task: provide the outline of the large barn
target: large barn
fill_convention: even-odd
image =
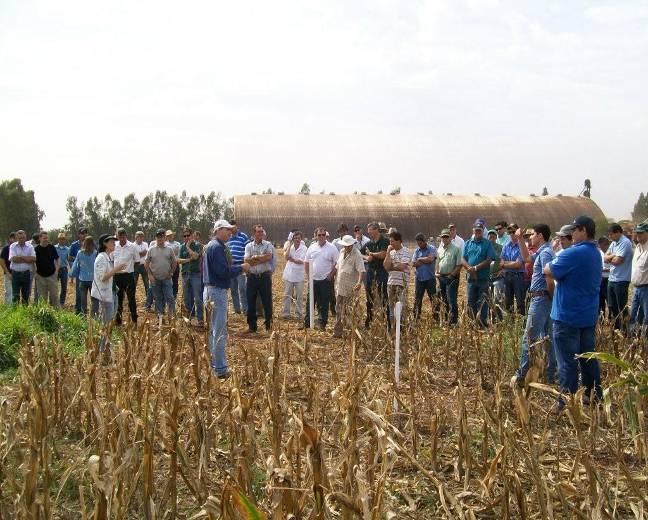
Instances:
[[[282,242],[292,228],[298,228],[310,237],[317,226],[325,226],[334,237],[339,223],[345,223],[351,228],[356,224],[363,226],[372,221],[380,221],[399,229],[407,242],[412,241],[416,233],[422,232],[429,236],[437,236],[442,228],[451,222],[455,224],[460,235],[469,236],[474,220],[480,217],[486,219],[487,225],[491,227],[498,221],[517,222],[521,227],[545,222],[555,231],[579,215],[588,215],[598,222],[606,217],[594,201],[587,197],[561,196],[466,196],[446,194],[435,195],[333,194],[292,194],[254,194],[234,196],[234,214],[240,228],[246,232],[256,223],[262,224],[267,232],[268,238],[274,242]]]

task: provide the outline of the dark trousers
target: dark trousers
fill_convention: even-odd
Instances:
[[[115,321],[118,325],[122,323],[122,318],[124,294],[126,294],[128,300],[128,304],[132,322],[137,324],[137,313],[135,293],[135,279],[133,273],[118,273],[114,275],[114,283],[117,288],[118,306],[117,312],[115,317]]]
[[[25,305],[29,303],[29,299],[31,290],[31,270],[27,271],[12,271],[12,280],[13,302],[14,304],[20,302]]]
[[[515,300],[517,313],[521,315],[525,315],[525,307],[526,291],[523,272],[511,272],[509,271],[504,274],[505,307],[508,312],[512,312],[514,301]]]
[[[270,272],[266,272],[259,275],[249,273],[247,276],[246,295],[248,304],[247,311],[247,321],[249,329],[253,331],[257,331],[257,314],[256,310],[257,296],[259,296],[261,300],[264,312],[265,324],[266,330],[270,330],[272,323],[272,281]]]
[[[59,301],[62,308],[65,303],[67,293],[68,277],[68,269],[65,267],[59,269],[58,276],[60,283],[60,297]]]
[[[599,296],[599,313],[601,313],[605,316],[607,305],[608,280],[609,278],[605,277],[601,279],[600,291]]]
[[[452,324],[456,324],[458,320],[458,291],[459,281],[458,277],[452,277],[448,275],[441,275],[439,282],[439,289],[444,308],[447,318],[448,323]]]
[[[134,265],[134,277],[135,287],[136,287],[140,276],[142,278],[146,295],[148,295],[149,289],[149,285],[148,274],[146,270],[144,262],[141,262]]]
[[[179,266],[177,265],[174,272],[173,273],[172,278],[172,282],[173,294],[174,298],[177,298],[177,296],[179,288]]]
[[[627,321],[628,311],[627,307],[629,282],[625,281],[608,281],[608,297],[609,315],[610,319],[614,319],[614,328],[619,330],[626,327],[623,323]]]
[[[367,315],[365,324],[367,327],[373,318],[373,312],[374,302],[381,303],[383,305],[388,325],[390,322],[389,318],[390,312],[388,303],[387,286],[388,273],[383,269],[370,269],[366,272],[366,297]]]
[[[331,301],[331,297],[333,294],[333,281],[326,279],[322,280],[313,280],[313,286],[314,304],[318,312],[318,322],[321,327],[326,327],[328,320],[328,314]],[[310,292],[307,299],[307,304],[305,316],[305,326],[310,327],[310,300]]]
[[[481,327],[486,327],[488,323],[489,303],[488,305],[489,296],[488,292],[489,284],[489,279],[476,279],[468,278],[466,290],[467,290],[467,302],[469,315],[476,320]]]
[[[415,280],[415,292],[414,311],[414,315],[417,319],[420,315],[422,307],[422,301],[426,292],[432,305],[434,308],[434,297],[436,293],[436,279],[433,277],[428,280]]]

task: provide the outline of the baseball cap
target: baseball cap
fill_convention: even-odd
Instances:
[[[648,222],[643,222],[635,226],[635,232],[637,233],[641,233],[648,232]]]
[[[483,222],[481,219],[477,219],[473,224],[472,228],[475,229],[482,229],[483,231]]]
[[[221,220],[216,221],[214,225],[214,230],[217,231],[220,229],[224,228],[229,229],[233,229],[234,226],[230,224],[227,220],[223,219],[219,219]]]
[[[489,231],[488,229],[487,235],[491,235],[492,234],[497,235],[497,233],[495,229],[490,229]]]
[[[596,226],[594,220],[587,216],[581,215],[576,218],[572,224],[573,227],[583,227],[586,231],[589,236],[594,236]]]
[[[526,228],[523,233],[523,236],[526,237],[531,236],[533,233],[534,232],[533,229],[529,228]]]
[[[61,238],[66,238],[66,237],[65,233],[62,232],[58,234],[58,238],[60,239]]]
[[[562,237],[571,236],[575,227],[572,225],[563,225],[560,229],[556,234],[557,236]]]
[[[165,236],[165,232],[166,233],[164,229],[161,228],[157,230],[155,234],[156,237],[161,236]]]
[[[173,231],[169,229],[170,230],[166,230],[165,234],[166,236],[170,236],[174,234],[174,231]]]
[[[384,222],[380,222],[378,223],[379,231],[383,232],[387,232],[388,229],[385,223]]]
[[[441,232],[440,236],[443,237],[447,236],[448,237],[450,236],[450,232],[448,228],[445,228],[441,230]]]

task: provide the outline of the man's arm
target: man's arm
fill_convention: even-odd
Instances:
[[[392,248],[391,244],[387,249],[383,258],[383,266],[386,271],[391,271],[392,269],[392,259],[390,253],[392,249]],[[371,256],[375,256],[378,254],[376,253]]]

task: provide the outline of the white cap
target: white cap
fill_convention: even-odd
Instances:
[[[339,243],[345,246],[350,246],[356,243],[357,241],[350,235],[346,235],[341,239],[340,239]]]
[[[214,225],[214,231],[217,231],[222,228],[232,229],[235,227],[229,223],[230,222],[224,219],[219,219],[221,220],[216,221]]]

